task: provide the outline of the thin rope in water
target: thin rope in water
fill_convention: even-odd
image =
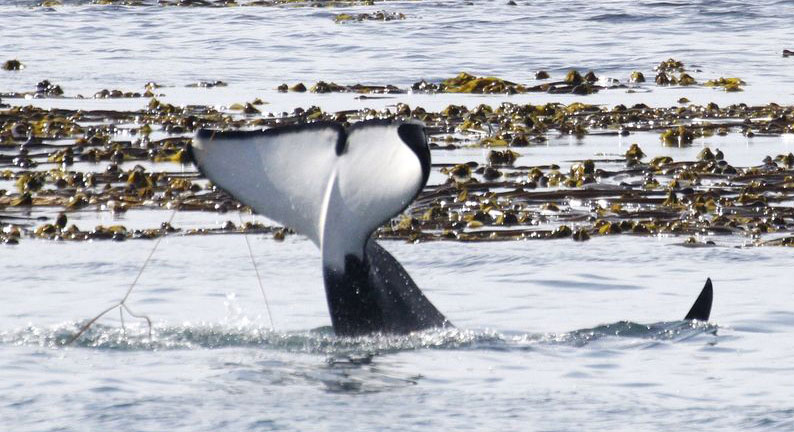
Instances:
[[[70,345],[87,331],[96,321],[109,312],[116,308],[119,308],[122,327],[124,329],[123,310],[125,310],[133,317],[146,320],[148,327],[148,334],[150,341],[152,338],[152,321],[148,316],[134,313],[125,303],[138,282],[140,278],[158,247],[163,237],[165,237],[165,232],[156,239],[155,243],[133,281],[128,288],[125,294],[120,301],[100,313],[90,320],[73,336],[64,344]],[[174,209],[171,214],[167,223],[170,226],[178,210]]]
[[[247,233],[244,232],[243,234],[247,247],[251,261],[255,271],[255,273],[260,290],[263,297],[268,315],[268,320],[270,324],[271,329],[275,328],[272,314],[267,296],[258,269],[248,237]],[[238,216],[240,222],[241,228],[243,224],[242,215],[239,211]],[[214,140],[217,130],[213,130],[210,141]]]
[[[250,242],[248,236],[244,231],[243,236],[245,240],[249,254],[256,276],[260,291],[263,297],[268,315],[268,319],[270,324],[271,330],[275,328],[272,314],[269,303],[261,277],[255,260]],[[241,213],[237,213],[240,220],[241,228],[243,224],[242,217]]]

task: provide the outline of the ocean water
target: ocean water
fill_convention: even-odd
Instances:
[[[63,345],[81,324],[121,298],[155,243],[148,241],[72,243],[28,239],[0,250],[0,430],[18,431],[413,430],[644,430],[794,430],[794,293],[789,275],[794,248],[744,247],[745,237],[716,237],[717,247],[683,247],[684,238],[611,236],[578,243],[568,240],[480,243],[384,243],[456,328],[396,337],[337,338],[330,333],[318,252],[310,241],[296,235],[278,243],[269,236],[248,235],[272,315],[264,303],[242,236],[169,236],[160,243],[129,300],[130,308],[153,319],[151,339],[146,324],[127,315],[124,326],[114,310],[73,345]],[[369,6],[309,7],[180,7],[99,5],[67,0],[63,6],[37,7],[37,2],[16,0],[0,4],[0,61],[18,57],[27,67],[19,72],[0,71],[0,93],[30,91],[44,78],[63,86],[67,99],[2,99],[7,104],[94,109],[134,109],[146,105],[147,99],[101,100],[74,98],[106,88],[142,91],[146,81],[161,83],[162,99],[176,103],[230,104],[261,97],[275,113],[314,104],[329,110],[390,106],[400,101],[434,110],[452,103],[579,101],[596,104],[637,103],[668,107],[683,95],[695,102],[791,104],[794,97],[793,59],[780,56],[794,41],[793,2],[659,1],[460,2],[388,1]],[[535,70],[547,70],[556,78],[572,67],[625,81],[634,69],[652,78],[652,66],[672,56],[685,62],[698,80],[737,75],[748,83],[742,93],[726,93],[707,88],[638,86],[632,94],[618,88],[591,95],[398,95],[385,99],[361,100],[350,94],[280,94],[273,89],[280,83],[327,81],[408,86],[419,79],[440,80],[464,71],[532,84]],[[758,164],[765,155],[791,152],[792,136],[747,139],[736,134],[699,140],[693,148],[662,148],[655,134],[638,134],[630,138],[589,136],[581,140],[561,138],[547,146],[521,149],[521,164],[560,162],[620,152],[636,140],[648,154],[692,158],[702,146],[722,147],[729,161],[740,166]],[[710,324],[680,322],[708,276],[714,281],[715,297]],[[335,13],[402,12],[406,20],[335,24]],[[173,223],[184,227],[223,223],[238,216],[178,212]],[[168,212],[129,212],[119,222],[147,226],[166,220]],[[481,149],[433,153],[434,161],[485,160]],[[106,223],[113,218],[99,211],[69,215],[78,224]],[[212,80],[228,82],[228,87],[194,89],[185,85]]]

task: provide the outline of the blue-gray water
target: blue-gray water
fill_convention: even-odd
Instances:
[[[317,250],[304,238],[290,237],[283,243],[252,235],[251,240],[272,310],[275,331],[270,326],[243,238],[238,236],[165,238],[129,301],[131,307],[154,318],[154,340],[148,340],[145,326],[128,318],[126,335],[115,313],[103,320],[75,346],[60,346],[77,325],[121,297],[153,245],[152,241],[64,243],[29,240],[0,249],[0,431],[407,430],[792,430],[794,426],[794,301],[788,271],[794,258],[792,248],[738,248],[746,238],[719,238],[716,248],[684,248],[680,238],[607,237],[579,244],[568,240],[475,244],[440,243],[422,244],[385,243],[457,329],[399,338],[338,339],[330,335]],[[457,103],[583,99],[591,103],[639,102],[668,106],[681,96],[703,101],[792,104],[794,60],[780,56],[794,39],[792,2],[519,2],[515,7],[499,2],[382,2],[370,7],[316,8],[179,8],[100,6],[68,1],[56,8],[29,7],[37,2],[13,1],[0,4],[0,60],[19,58],[27,67],[19,72],[0,72],[0,92],[32,90],[42,78],[60,84],[68,95],[90,95],[104,87],[140,91],[148,80],[163,84],[166,100],[224,104],[263,97],[276,112],[313,104],[332,109],[406,102],[436,107]],[[650,84],[631,94],[617,90],[584,97],[538,95],[488,96],[407,95],[384,101],[358,101],[351,95],[281,95],[272,90],[277,84],[324,80],[407,85],[420,79],[445,79],[462,70],[528,82],[539,68],[560,76],[571,66],[624,80],[636,68],[652,78],[652,65],[672,56],[690,65],[699,80],[736,75],[748,82],[745,92],[730,94],[706,88],[659,88]],[[589,137],[573,146],[562,140],[547,148],[521,149],[523,163],[555,162],[626,150],[620,138]],[[748,140],[737,135],[699,140],[697,145],[717,145],[738,165],[756,164],[766,155],[792,151],[792,136]],[[711,325],[679,323],[709,275],[716,284]],[[123,108],[143,106],[148,100],[61,100],[3,100],[13,104]],[[405,21],[334,24],[333,14],[381,10],[404,12]],[[656,136],[635,136],[647,154],[691,158],[699,149],[661,149]],[[229,215],[176,214],[175,225],[223,223]],[[130,212],[121,223],[151,225],[167,216]],[[433,155],[436,160],[483,159],[480,149]],[[229,88],[184,89],[198,80],[226,80]],[[77,224],[109,221],[109,214],[74,214]]]

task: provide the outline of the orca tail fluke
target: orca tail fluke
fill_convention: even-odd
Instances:
[[[425,296],[400,263],[374,240],[369,240],[367,246],[367,257],[371,265],[371,277],[378,289],[379,302],[384,312],[384,317],[387,331],[395,333],[404,333],[432,328],[452,327],[452,325],[447,319]]]
[[[215,184],[257,212],[306,236],[321,249],[327,301],[334,330],[338,335],[353,336],[371,333],[404,333],[449,325],[446,319],[424,295],[401,265],[370,237],[374,231],[409,206],[427,183],[431,165],[424,125],[419,122],[374,119],[360,122],[346,128],[339,123],[323,122],[278,127],[255,131],[232,131],[198,130],[191,148],[193,158],[202,173]]]
[[[703,289],[693,305],[683,320],[690,320],[709,321],[713,298],[713,289],[711,279],[708,278]]]

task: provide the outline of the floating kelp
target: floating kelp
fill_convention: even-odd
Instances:
[[[697,84],[696,80],[693,77],[686,73],[681,73],[677,80],[678,84],[682,86],[689,86]]]
[[[232,111],[239,111],[246,114],[259,114],[262,112],[255,106],[264,104],[264,102],[259,99],[252,102],[243,104],[237,103],[231,105],[227,108]]]
[[[36,89],[32,91],[0,93],[1,97],[18,98],[32,97],[37,98],[46,98],[63,97],[64,92],[60,86],[52,83],[48,80],[43,80],[37,84]]]
[[[223,87],[227,87],[228,85],[226,82],[218,80],[214,81],[202,81],[195,83],[190,84],[185,87],[192,88],[208,88]]]
[[[656,84],[663,86],[672,85],[689,86],[697,84],[696,80],[690,75],[682,72],[678,77],[671,73],[661,71],[656,75],[655,80]]]
[[[675,72],[682,73],[686,71],[684,63],[678,60],[670,58],[661,62],[654,68],[655,71],[662,72]]]
[[[380,231],[384,238],[393,238],[394,233],[416,240],[443,240],[454,239],[468,241],[555,238],[571,237],[580,241],[595,235],[631,234],[635,235],[680,234],[699,235],[741,234],[754,238],[761,234],[790,231],[794,225],[792,207],[771,204],[794,200],[794,172],[780,165],[766,168],[765,173],[755,168],[734,169],[728,173],[723,171],[727,164],[710,151],[699,156],[700,162],[674,162],[669,158],[656,158],[648,164],[636,161],[644,154],[638,146],[632,146],[626,158],[635,160],[628,169],[613,171],[597,169],[595,161],[585,161],[573,165],[569,174],[556,182],[566,187],[558,190],[532,192],[527,190],[528,183],[514,180],[500,182],[468,180],[464,182],[456,181],[424,193],[408,213],[414,223],[393,226]],[[552,167],[543,169],[527,167],[531,179],[542,178],[559,178],[561,174]],[[636,183],[639,187],[615,187],[608,184],[611,177],[645,179]],[[714,182],[708,187],[700,187],[697,180],[700,176],[713,178],[724,175],[723,182]],[[507,218],[514,229],[496,230]],[[562,224],[553,229],[537,228],[555,221]],[[758,181],[761,174],[771,181],[765,185]],[[655,187],[646,187],[652,175]],[[788,156],[780,154],[776,160],[784,161]],[[592,176],[590,181],[581,181]]]
[[[108,5],[129,6],[147,6],[147,2],[140,0],[92,0],[90,3],[100,5]]]
[[[442,81],[438,88],[440,92],[457,93],[522,93],[526,92],[526,88],[515,83],[498,78],[492,77],[476,77],[464,72],[462,72],[455,77]]]
[[[253,234],[271,234],[275,240],[283,240],[287,234],[295,234],[290,230],[275,226],[267,226],[260,223],[247,222],[237,225],[228,220],[223,226],[214,228],[199,228],[183,229],[175,227],[168,223],[163,223],[159,228],[137,229],[129,229],[123,225],[114,225],[108,226],[98,225],[90,229],[82,229],[74,224],[66,226],[64,217],[64,225],[46,223],[35,227],[32,234],[36,238],[51,240],[69,241],[108,240],[121,241],[133,239],[153,239],[167,235],[182,235]],[[15,240],[9,243],[17,244],[23,233],[18,226],[12,226],[5,235],[0,231],[0,241],[4,241],[4,237]]]
[[[8,60],[3,63],[2,68],[3,70],[10,71],[18,71],[24,68],[24,66],[19,60],[13,59],[12,60]]]
[[[350,86],[345,86],[330,82],[331,83],[320,81],[310,88],[310,92],[317,93],[348,92],[365,94],[372,93],[386,94],[393,93],[405,93],[405,91],[398,88],[398,87],[391,85],[382,86],[357,84]],[[290,91],[304,91],[299,87],[292,87]]]
[[[467,146],[491,148],[483,162],[433,165],[448,180],[425,189],[404,216],[378,231],[378,236],[416,241],[433,240],[482,241],[570,238],[579,241],[603,235],[629,235],[740,236],[754,242],[771,233],[790,235],[794,229],[794,154],[771,155],[756,166],[738,167],[729,163],[726,155],[717,149],[704,149],[694,161],[675,161],[668,156],[649,157],[636,143],[630,146],[624,155],[569,162],[564,170],[559,165],[523,166],[521,154],[510,148],[536,145],[557,134],[619,134],[656,131],[665,145],[688,145],[709,134],[794,133],[794,107],[777,105],[749,106],[742,104],[654,108],[644,105],[606,107],[581,103],[532,105],[507,103],[471,107],[453,104],[436,113],[401,103],[380,111],[368,109],[329,113],[317,107],[299,108],[279,116],[264,112],[263,100],[241,103],[228,113],[201,106],[175,106],[152,98],[146,108],[133,111],[72,110],[17,107],[0,110],[0,201],[0,241],[14,243],[25,237],[66,240],[119,240],[173,235],[255,232],[231,223],[220,229],[155,228],[136,230],[120,226],[82,227],[74,212],[105,212],[119,214],[133,210],[163,210],[208,212],[247,211],[238,202],[205,180],[192,167],[188,148],[196,128],[246,129],[329,120],[351,123],[367,118],[415,117],[425,122],[433,151]],[[277,227],[258,227],[259,231],[283,238]]]
[[[406,18],[404,14],[397,12],[377,11],[372,13],[367,13],[351,14],[345,13],[337,14],[334,18],[334,22],[339,23],[359,22],[366,21],[386,21],[403,20]]]
[[[152,97],[154,96],[148,89],[146,93],[133,92],[126,92],[119,90],[110,90],[104,89],[92,95],[94,99],[105,99],[128,98]]]
[[[719,87],[723,88],[726,92],[736,92],[744,90],[740,87],[746,84],[744,81],[738,78],[728,78],[720,77],[722,78],[707,81],[705,85],[709,87]]]
[[[494,165],[513,165],[513,164],[519,156],[519,153],[509,150],[499,151],[491,150],[488,154],[487,159],[488,163]]]
[[[545,92],[553,94],[566,94],[589,95],[604,89],[623,89],[627,87],[614,77],[600,78],[592,70],[584,74],[576,70],[569,70],[561,80],[532,85],[523,84],[496,77],[479,77],[463,71],[454,77],[434,83],[423,80],[413,83],[409,89],[390,84],[383,85],[375,84],[341,84],[333,82],[320,81],[308,88],[304,83],[297,83],[291,86],[285,83],[278,86],[277,91],[284,92],[345,93],[374,94],[400,94],[409,92],[484,94],[511,94],[537,92]],[[60,86],[45,80],[39,83],[34,91],[6,93],[0,93],[0,97],[20,98],[67,97],[83,98],[81,95],[73,96],[66,95]],[[687,72],[679,72],[679,76],[675,75],[676,68],[660,68],[655,78],[657,84],[663,86],[693,86],[698,84],[697,80]],[[93,98],[119,98],[156,97],[155,90],[161,86],[148,82],[143,92],[102,89],[94,94]],[[740,91],[745,83],[737,78],[721,78],[706,82],[706,86],[721,87],[727,91]],[[388,13],[382,11],[369,14],[354,15],[342,14],[337,17],[342,21],[376,19],[390,20]],[[186,85],[193,88],[211,88],[228,86],[224,81],[202,81]],[[637,84],[645,82],[645,77],[640,71],[634,71],[627,81]],[[549,73],[540,70],[536,75],[537,80],[549,80]],[[635,91],[636,86],[627,91]]]
[[[521,84],[495,77],[478,77],[463,71],[455,77],[445,80],[440,83],[430,83],[424,80],[414,83],[410,88],[415,91],[451,93],[504,93],[509,94],[535,92],[546,92],[554,94],[569,93],[581,95],[588,95],[606,88],[627,88],[615,78],[600,79],[592,70],[584,74],[576,70],[569,70],[561,81],[550,82],[532,86]],[[658,86],[693,86],[698,84],[697,80],[685,69],[683,63],[672,58],[661,63],[655,68],[657,74],[654,80]],[[645,76],[642,72],[634,71],[629,77],[628,81],[636,84],[645,83]],[[549,73],[540,70],[534,78],[538,80],[544,80],[549,78]]]
[[[43,96],[51,97],[56,96],[60,96],[64,93],[60,86],[55,84],[50,83],[47,79],[38,83],[36,90],[36,95]]]
[[[641,104],[630,107],[619,105],[609,108],[579,103],[569,104],[523,105],[504,103],[495,107],[480,105],[474,109],[452,105],[439,112],[427,112],[419,107],[412,109],[404,104],[398,104],[394,111],[360,113],[361,116],[410,116],[419,118],[432,126],[436,124],[464,133],[490,131],[489,139],[480,141],[489,146],[513,146],[520,147],[545,142],[546,135],[554,131],[567,134],[601,130],[623,135],[636,131],[665,131],[676,129],[668,135],[676,139],[682,135],[686,144],[696,137],[739,131],[748,136],[752,133],[774,134],[791,133],[794,127],[792,108],[773,104],[752,107],[742,104],[720,107],[714,104],[669,108],[651,108]],[[200,125],[221,125],[225,127],[259,127],[295,121],[345,119],[346,113],[324,113],[316,109],[298,109],[288,118],[253,117],[249,120],[237,119],[208,107],[177,107],[152,98],[146,110],[127,112],[97,111],[43,110],[35,108],[12,108],[1,115],[0,141],[10,144],[34,136],[48,138],[63,138],[82,133],[81,123],[108,119],[141,123],[140,133],[147,136],[152,124],[161,124],[166,132],[173,133],[191,132]],[[252,115],[262,110],[258,101],[231,106],[243,112],[247,107]],[[79,138],[81,142],[87,140],[105,142],[100,133]],[[352,86],[358,91],[390,91],[390,89]],[[431,135],[431,143],[437,144],[437,139]],[[457,147],[452,140],[444,144]],[[106,134],[116,133],[111,129],[107,129]],[[681,142],[664,139],[672,144]]]
[[[630,78],[630,82],[635,83],[642,83],[646,81],[645,77],[643,73],[638,71],[635,71],[631,73]]]
[[[693,130],[683,126],[669,129],[661,134],[660,139],[666,146],[677,146],[682,147],[691,145],[694,140],[697,136]]]
[[[568,94],[589,95],[607,88],[615,89],[626,88],[619,80],[612,78],[601,79],[592,70],[585,73],[575,70],[569,70],[561,80],[532,85],[524,84],[492,76],[478,76],[465,72],[439,82],[418,81],[411,85],[411,90],[415,92],[461,93],[474,94],[510,94],[536,92],[546,92],[554,94]],[[682,63],[676,60],[670,59],[656,67],[657,74],[654,80],[658,86],[698,86],[697,79],[687,72]],[[313,91],[320,93],[356,91],[354,87],[320,81],[313,87]],[[737,91],[738,86],[745,83],[734,83],[731,78],[709,81],[704,85],[711,86],[720,86],[729,91]],[[645,82],[646,78],[642,72],[633,71],[627,81],[637,84]],[[538,71],[535,76],[536,80],[545,80],[551,78],[546,71]],[[339,21],[357,20],[356,16],[348,14],[337,15]],[[298,88],[293,90],[284,84],[277,88],[281,91],[305,91]],[[398,93],[406,91],[393,86],[380,86],[390,88],[390,93]]]
[[[276,88],[279,92],[287,92],[289,91],[302,93],[308,91],[307,87],[302,83],[298,83],[292,86],[289,86],[289,85],[285,83],[280,85]]]
[[[451,93],[489,94],[511,94],[532,92],[569,93],[584,95],[594,93],[603,87],[594,84],[598,79],[591,71],[584,77],[576,71],[570,71],[563,81],[553,82],[532,86],[520,84],[495,77],[478,77],[463,71],[454,77],[444,80],[440,84],[429,83],[423,80],[412,84],[412,90],[417,91]],[[544,79],[549,78],[546,72],[540,75]]]
[[[234,0],[158,0],[158,6],[171,6],[194,7],[225,7],[238,6],[239,4]],[[103,2],[108,0],[99,0]]]

